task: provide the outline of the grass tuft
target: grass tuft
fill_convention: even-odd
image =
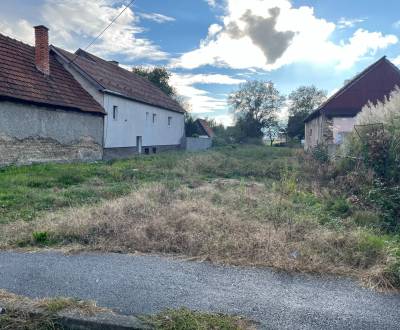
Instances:
[[[216,314],[204,313],[190,310],[185,308],[182,308],[177,310],[167,310],[161,313],[151,317],[146,317],[145,320],[151,325],[157,329],[164,330],[207,330],[211,329],[218,330],[245,330],[256,329],[250,322],[238,317],[230,316],[222,314]]]

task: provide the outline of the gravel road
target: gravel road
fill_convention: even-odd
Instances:
[[[75,255],[64,255],[58,252],[25,253],[9,252],[0,252],[0,288],[19,294],[31,297],[47,297],[64,296],[95,300],[101,306],[109,307],[123,314],[141,314],[158,312],[166,308],[188,307],[192,309],[242,315],[258,322],[266,329],[400,329],[400,295],[392,294],[380,294],[361,287],[351,280],[340,278],[285,274],[263,269],[217,266],[206,263],[192,262],[157,256],[136,256],[132,255],[87,253]]]

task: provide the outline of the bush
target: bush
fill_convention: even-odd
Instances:
[[[327,146],[323,145],[324,144],[319,144],[314,148],[312,149],[312,153],[313,157],[321,163],[327,163],[329,160],[329,155]]]
[[[46,232],[42,232],[36,231],[38,232],[33,232],[32,235],[33,238],[35,243],[41,244],[45,244],[48,243],[48,233]]]

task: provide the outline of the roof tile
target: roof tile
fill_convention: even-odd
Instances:
[[[86,112],[104,114],[104,109],[93,98],[89,93],[85,91],[67,70],[56,59],[54,54],[50,53],[50,75],[46,76],[35,68],[35,48],[18,41],[0,34],[0,97],[16,99],[41,104],[63,107]]]

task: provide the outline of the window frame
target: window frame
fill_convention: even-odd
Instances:
[[[119,107],[115,105],[113,105],[112,116],[112,117],[114,121],[118,121],[118,113]]]

